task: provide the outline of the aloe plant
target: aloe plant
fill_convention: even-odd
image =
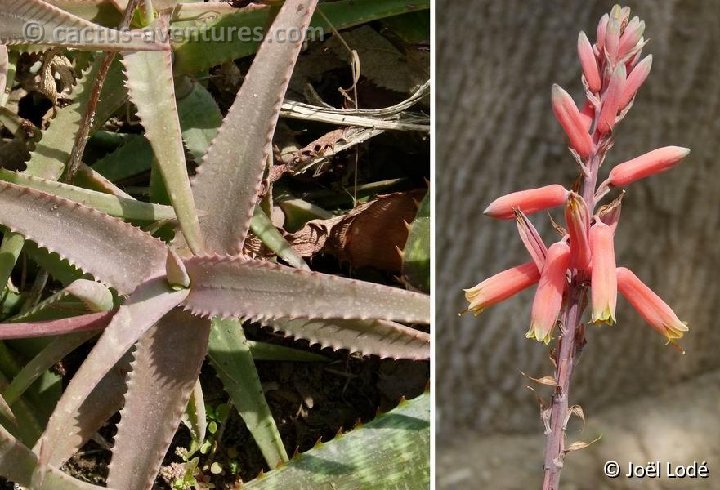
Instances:
[[[252,413],[256,416],[253,434],[271,468],[288,459],[259,386],[250,350],[244,347],[243,320],[257,321],[287,335],[330,346],[385,357],[419,359],[429,358],[429,335],[396,322],[429,323],[429,298],[419,293],[313,272],[297,259],[294,268],[245,256],[242,249],[254,216],[273,133],[302,39],[274,42],[280,32],[307,30],[318,0],[287,0],[277,13],[230,110],[217,131],[190,134],[183,127],[184,117],[173,76],[203,69],[203,63],[181,61],[211,47],[200,44],[184,48],[130,31],[129,40],[108,44],[103,36],[110,28],[91,21],[118,22],[111,8],[82,2],[4,1],[0,4],[0,41],[36,50],[38,45],[121,52],[129,99],[135,106],[172,207],[137,201],[86,168],[68,182],[58,182],[79,143],[60,139],[61,120],[87,135],[94,111],[111,113],[124,99],[119,68],[110,58],[96,62],[79,84],[74,105],[61,109],[32,156],[25,174],[3,171],[0,175],[0,224],[11,231],[2,245],[16,258],[25,237],[42,247],[39,253],[70,277],[76,277],[73,267],[116,291],[117,300],[108,304],[106,290],[100,288],[90,302],[75,281],[56,297],[0,328],[1,338],[66,334],[62,343],[44,348],[7,390],[9,410],[38,373],[98,330],[103,332],[63,393],[32,453],[5,431],[0,436],[0,473],[23,485],[41,488],[91,488],[57,470],[122,405],[107,486],[132,489],[151,486],[190,397],[210,345],[210,361],[219,369],[226,362],[242,364],[220,377],[235,400],[248,395],[252,408],[235,403],[248,424]],[[146,32],[158,32],[168,23],[188,22],[189,14],[219,9],[221,22],[262,13],[257,19],[268,20],[269,6],[229,11],[226,4],[187,4],[158,13],[156,24],[146,26]],[[323,6],[327,18],[348,26],[362,18],[340,8],[365,8],[363,20],[419,8],[400,2],[334,2]],[[70,43],[46,34],[32,40],[22,35],[22,26],[40,19],[52,26],[89,30],[97,35],[84,44]],[[62,318],[40,314],[69,296],[78,298],[94,312]],[[168,244],[120,218],[137,222],[163,222],[178,226],[175,236]],[[205,151],[195,179],[188,176],[183,140],[196,157]],[[220,54],[228,59],[252,53],[255,48],[234,45]],[[95,191],[72,185],[83,177]],[[105,62],[108,76],[104,87],[101,65]],[[64,150],[59,152],[40,151],[43,147]],[[183,69],[173,64],[172,50]],[[282,236],[270,233],[281,246]]]

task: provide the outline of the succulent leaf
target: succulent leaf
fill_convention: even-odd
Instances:
[[[195,314],[206,316],[236,317],[252,319],[295,318],[343,318],[370,319],[374,318],[407,322],[430,323],[430,304],[428,296],[391,287],[297,269],[261,261],[232,257],[194,257],[186,260],[186,268],[191,280],[192,288],[184,306]]]
[[[139,31],[123,32],[98,25],[64,11],[41,0],[3,0],[2,10],[0,10],[0,18],[2,26],[0,30],[0,40],[7,45],[26,44],[66,47],[92,51],[149,50],[153,51],[169,49],[165,45]],[[83,36],[62,35],[58,37],[57,33],[82,32]],[[28,30],[28,25],[34,25],[36,29]]]
[[[146,135],[152,147],[181,228],[189,246],[197,254],[203,249],[195,203],[190,186],[182,139],[173,82],[171,52],[142,52],[124,53],[123,60],[127,77],[127,86],[130,98],[136,107]]]
[[[47,446],[46,450],[52,453],[59,440],[65,437],[66,428],[78,414],[78,410],[83,402],[103,378],[131,347],[157,322],[168,312],[184,300],[188,293],[185,288],[174,292],[167,283],[164,276],[146,281],[129,297],[127,302],[121,306],[84,362],[67,387],[49,421],[48,426],[42,439]]]
[[[112,319],[113,312],[101,312],[75,316],[69,318],[39,321],[33,322],[24,322],[0,324],[0,339],[6,340],[10,339],[40,337],[62,335],[83,332],[94,332],[106,327]]]
[[[147,278],[164,274],[167,254],[167,248],[163,243],[129,224],[103,214],[91,208],[35,190],[0,181],[0,223],[32,240],[65,258],[75,265],[116,289],[122,294],[128,294]],[[83,249],[78,248],[78,236],[83,238]]]
[[[42,465],[35,454],[28,448],[14,438],[4,427],[0,426],[0,475],[1,475],[18,484],[29,488],[49,490],[76,490],[99,489],[100,487],[77,480],[62,472],[56,467]]]
[[[317,344],[324,348],[329,347],[335,350],[344,349],[366,355],[376,355],[382,358],[423,360],[430,358],[430,342],[431,336],[427,333],[391,321],[377,320],[346,320],[338,319],[316,320],[295,319],[297,320],[286,320],[264,321],[262,323],[286,335],[307,340],[312,344]]]
[[[279,35],[290,32],[305,32],[318,0],[286,0],[274,21],[215,139],[208,150],[193,182],[193,191],[201,218],[200,225],[208,252],[235,255],[240,252],[251,220],[277,119],[287,86],[302,45],[301,39],[278,43]]]
[[[253,33],[267,24],[271,9],[268,5],[257,5],[239,9],[230,9],[223,1],[209,4],[182,3],[175,16],[173,27],[184,28],[190,27],[197,30],[197,35],[189,36],[174,44],[176,73],[189,74],[197,73],[228,61],[251,55],[258,49],[259,41],[239,36],[217,42],[213,40],[213,29],[229,32],[240,29],[249,29]],[[341,0],[334,2],[329,2],[321,5],[323,16],[316,16],[311,23],[311,27],[320,28],[326,33],[332,32],[332,28],[339,30],[344,29],[375,20],[398,15],[408,12],[430,9],[430,0],[420,0],[412,2],[405,0]],[[213,18],[215,11],[218,15]]]
[[[0,168],[0,180],[35,189],[91,207],[109,215],[129,220],[146,221],[163,221],[175,219],[175,213],[172,207],[139,201],[132,198],[117,196],[37,177],[27,174],[14,172]]]
[[[244,488],[263,490],[277,489],[308,490],[327,487],[338,488],[428,488],[430,484],[430,394],[426,393],[410,401],[402,401],[398,407],[366,424],[328,442],[318,444],[312,449],[295,457],[286,465],[271,471],[259,478],[244,484]]]
[[[128,389],[114,445],[113,456],[109,469],[108,486],[113,488],[142,489],[151,487],[167,449],[177,428],[199,374],[201,366],[206,354],[210,321],[192,316],[181,310],[174,310],[169,313],[147,332],[137,344],[127,384]]]
[[[71,352],[76,348],[94,336],[96,332],[83,332],[64,336],[54,339],[17,373],[10,384],[2,391],[2,395],[10,406],[24,393],[27,388],[45,372]]]
[[[264,395],[248,342],[245,338],[241,321],[213,319],[209,345],[209,359],[224,387],[247,426],[269,466],[273,468],[288,460],[286,451]]]

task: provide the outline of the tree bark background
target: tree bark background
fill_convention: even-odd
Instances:
[[[484,312],[481,316],[457,315],[465,306],[462,290],[501,270],[528,260],[513,222],[498,222],[481,215],[489,201],[510,191],[554,183],[572,184],[578,172],[550,106],[551,83],[558,82],[578,101],[583,98],[576,47],[578,31],[583,29],[594,42],[597,21],[615,2],[570,0],[438,0],[436,4],[437,34],[437,186],[436,241],[437,259],[436,304],[438,440],[440,446],[463,441],[461,434],[542,433],[537,402],[520,370],[535,378],[553,373],[546,346],[525,338],[533,292],[526,292]],[[686,380],[720,367],[720,330],[716,322],[720,292],[716,278],[720,269],[720,161],[720,2],[697,0],[641,0],[624,2],[646,23],[646,37],[652,39],[643,52],[653,54],[653,69],[628,116],[616,130],[616,142],[600,174],[602,181],[612,165],[666,144],[692,148],[692,154],[677,168],[629,187],[616,237],[617,262],[630,268],[673,307],[692,330],[681,341],[688,354],[682,355],[667,345],[620,297],[616,327],[587,328],[587,342],[573,379],[570,402],[581,404],[589,418],[599,409]],[[548,243],[556,240],[545,213],[530,217]],[[551,212],[562,223],[562,211]]]

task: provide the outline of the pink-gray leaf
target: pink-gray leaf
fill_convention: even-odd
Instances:
[[[186,260],[186,268],[191,281],[191,290],[184,306],[194,313],[205,316],[237,317],[250,319],[307,318],[382,319],[421,323],[430,323],[430,302],[428,296],[391,287],[297,269],[261,261],[232,257],[194,257]]]
[[[137,345],[127,385],[128,389],[114,445],[114,452],[109,471],[108,486],[120,489],[142,489],[151,487],[166,451],[177,428],[194,386],[207,351],[210,322],[206,319],[197,318],[182,310],[175,310],[169,313],[144,335]]]
[[[144,283],[129,297],[127,303],[122,305],[64,392],[51,416],[45,433],[42,438],[51,454],[58,441],[65,437],[66,428],[78,414],[79,407],[105,375],[137,341],[142,335],[168,312],[184,300],[189,292],[185,289],[174,291],[170,288],[164,278],[155,278]]]
[[[87,442],[100,428],[108,419],[122,407],[126,390],[125,379],[130,368],[131,355],[129,351],[104,377],[82,404],[78,411],[78,415],[67,424],[55,439],[49,440],[48,445],[52,445],[53,450],[47,456],[47,463],[59,467]],[[39,452],[39,448],[37,445],[34,451]]]
[[[342,349],[347,349],[351,352],[358,352],[364,355],[377,355],[382,358],[422,360],[430,358],[430,344],[431,336],[427,333],[394,322],[379,320],[342,320],[338,319],[316,320],[295,319],[297,320],[285,320],[263,321],[262,323],[286,335],[307,340],[312,344],[319,344],[322,348],[329,347],[335,350]]]
[[[164,50],[169,48],[144,32],[136,31],[120,31],[103,27],[71,14],[40,0],[0,0],[0,42],[11,45],[20,44],[45,45],[90,50],[116,51],[121,50]]]
[[[105,328],[110,322],[115,312],[109,311],[76,316],[68,318],[22,323],[8,323],[0,324],[0,339],[4,340],[11,339],[41,337],[70,334],[74,333],[95,331]]]
[[[75,479],[61,472],[58,468],[51,466],[42,467],[36,455],[28,448],[14,438],[4,427],[0,426],[0,475],[20,485],[41,490],[74,490],[99,489],[99,487]]]
[[[164,274],[167,254],[167,248],[163,243],[131,225],[74,202],[35,190],[0,181],[0,223],[66,259],[72,264],[118,290],[122,294],[128,294],[147,278]]]
[[[256,56],[254,61],[216,137],[208,150],[193,182],[193,189],[200,218],[200,224],[207,252],[236,255],[241,250],[253,212],[268,151],[286,89],[302,44],[301,36],[288,36],[288,33],[305,33],[318,0],[286,0],[279,12]]]

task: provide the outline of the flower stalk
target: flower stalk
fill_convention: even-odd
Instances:
[[[566,134],[569,148],[581,170],[579,185],[572,192],[557,184],[512,193],[496,199],[484,213],[499,220],[516,217],[521,238],[533,261],[500,273],[466,291],[470,311],[478,313],[487,307],[508,298],[521,290],[538,283],[527,337],[548,344],[555,330],[559,333],[553,354],[555,384],[550,408],[543,410],[546,432],[543,490],[557,490],[566,453],[574,448],[565,446],[566,426],[570,417],[569,399],[572,374],[580,349],[585,343],[582,319],[588,302],[592,304],[590,320],[597,325],[615,323],[615,310],[618,291],[631,304],[648,324],[674,344],[688,329],[672,310],[628,269],[616,266],[614,241],[624,188],[636,181],[673,168],[690,152],[685,147],[669,146],[654,150],[616,166],[598,187],[599,170],[612,146],[617,125],[632,107],[635,96],[650,73],[652,57],[641,58],[645,25],[637,16],[630,19],[630,8],[616,6],[598,22],[596,42],[592,45],[583,32],[579,34],[577,47],[587,99],[580,110],[570,95],[555,83],[552,88],[552,111]],[[564,205],[566,228],[555,226],[563,237],[546,250],[539,234],[526,215]],[[613,201],[596,209],[605,195],[618,188],[621,192]]]

